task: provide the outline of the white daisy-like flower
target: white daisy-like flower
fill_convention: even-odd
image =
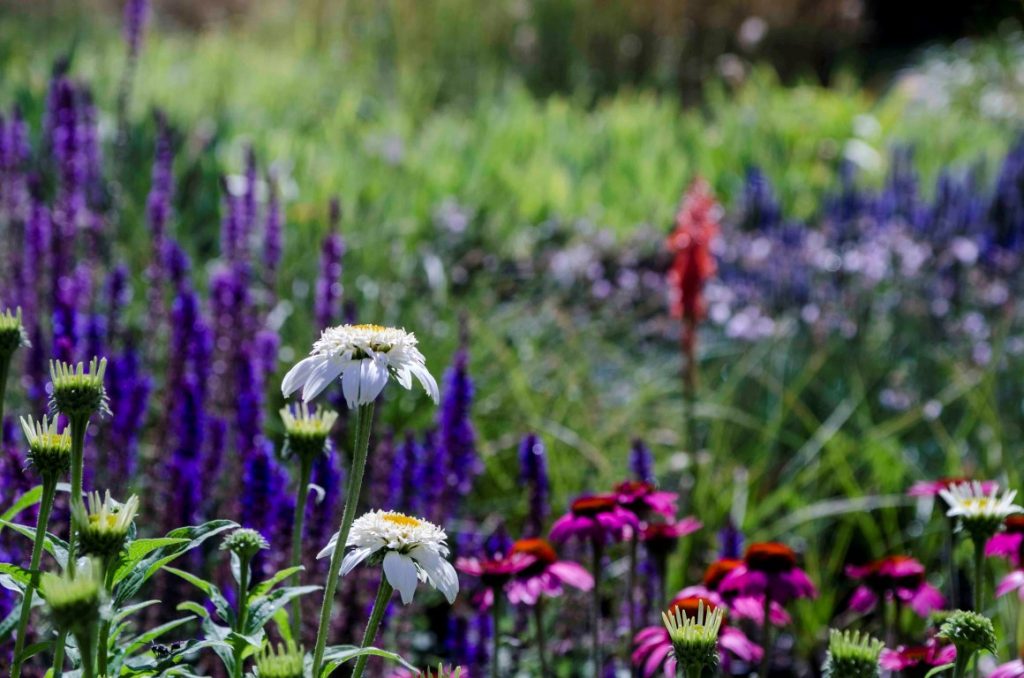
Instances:
[[[981,482],[973,481],[952,485],[938,492],[949,506],[947,517],[958,518],[965,524],[982,522],[993,525],[997,528],[1009,515],[1024,512],[1024,508],[1012,502],[1016,495],[1016,490],[1009,490],[1000,496],[998,487],[993,486],[987,494]]]
[[[353,522],[346,545],[349,549],[342,562],[340,573],[343,577],[368,558],[382,561],[384,574],[392,587],[399,592],[404,604],[412,602],[418,581],[427,582],[442,593],[451,604],[455,601],[459,588],[458,575],[448,559],[447,536],[443,529],[427,521],[396,512],[374,510],[361,516]],[[336,532],[325,548],[318,554],[318,558],[328,557],[333,553],[338,536]]]
[[[373,402],[385,387],[391,376],[406,389],[412,388],[412,379],[414,375],[436,404],[440,398],[436,381],[425,366],[425,358],[417,347],[418,342],[414,334],[404,330],[368,324],[339,326],[326,329],[314,344],[311,354],[293,367],[285,376],[282,383],[282,392],[286,397],[302,387],[302,400],[308,401],[317,396],[336,378],[340,378],[345,399],[349,409]]]

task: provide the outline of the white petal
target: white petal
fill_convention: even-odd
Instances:
[[[360,398],[360,385],[361,361],[350,364],[345,370],[342,379],[343,392],[347,405],[349,409],[354,409],[361,403]]]
[[[376,399],[387,384],[388,378],[387,363],[385,358],[379,357],[373,360],[364,360],[361,365],[360,382],[360,398],[363,403],[369,403]]]
[[[414,364],[410,369],[412,373],[416,376],[427,393],[436,405],[439,401],[439,390],[436,381],[424,365]]]
[[[410,555],[417,561],[427,577],[429,582],[444,595],[450,604],[454,602],[459,590],[458,576],[453,566],[432,549],[422,546],[418,546],[411,550]]]
[[[384,573],[392,587],[400,593],[403,604],[411,604],[418,582],[418,570],[412,559],[395,551],[389,551],[385,557],[383,563]]]
[[[395,375],[396,381],[404,388],[408,390],[412,385],[412,378],[408,366],[402,366],[396,370]]]
[[[304,386],[302,396],[303,400],[307,402],[315,397],[321,392],[341,373],[344,368],[344,363],[340,358],[334,357],[328,357],[310,373],[309,377]]]
[[[340,576],[344,576],[375,552],[378,549],[371,547],[364,547],[350,550],[345,556],[340,569]]]
[[[333,552],[338,538],[338,534],[336,531],[331,537],[328,542],[326,546],[317,554],[317,559],[321,559],[330,556]]]
[[[320,356],[318,355],[305,358],[290,369],[283,379],[281,384],[282,394],[286,397],[305,384],[308,379],[311,372],[319,365],[327,359],[326,356]]]

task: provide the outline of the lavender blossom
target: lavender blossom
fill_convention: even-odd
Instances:
[[[536,434],[530,433],[523,438],[519,446],[520,480],[529,488],[529,509],[523,536],[537,537],[543,534],[549,510],[549,497],[550,487],[547,467],[546,450],[543,443]]]
[[[641,439],[637,438],[633,442],[630,457],[630,467],[635,480],[643,482],[652,483],[656,482],[653,465],[653,458],[650,450]]]
[[[315,298],[315,321],[320,330],[336,324],[341,312],[341,298],[343,290],[341,279],[342,269],[342,261],[345,251],[345,243],[339,231],[341,212],[340,202],[335,198],[330,202],[329,223],[329,232],[322,244],[319,276],[316,283]]]
[[[127,0],[124,6],[123,23],[123,38],[126,44],[129,57],[133,59],[137,57],[141,50],[149,13],[149,0]]]
[[[476,449],[476,436],[471,418],[471,409],[474,393],[474,384],[468,372],[468,351],[463,345],[457,350],[452,363],[443,378],[443,396],[438,420],[440,449],[443,455],[442,463],[447,470],[447,486],[453,489],[458,496],[464,498],[471,492],[474,478],[482,472],[483,468]]]
[[[263,252],[263,260],[268,288],[272,293],[276,286],[278,266],[282,255],[282,240],[283,214],[277,182],[272,178],[270,182],[270,193],[267,207],[263,241],[264,245]]]

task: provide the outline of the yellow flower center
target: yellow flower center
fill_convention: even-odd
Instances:
[[[90,524],[94,526],[99,526],[108,529],[112,529],[116,526],[117,520],[117,514],[111,513],[106,514],[98,514],[90,515],[89,518]]]
[[[392,512],[388,512],[381,516],[383,519],[395,525],[402,527],[413,528],[421,526],[422,522],[417,519],[400,513]]]
[[[39,439],[41,446],[52,448],[59,448],[70,442],[68,441],[65,435],[53,433],[44,433]]]
[[[985,497],[971,499],[965,500],[965,506],[968,508],[983,510],[989,507],[989,498]]]
[[[365,330],[377,332],[384,331],[386,328],[380,325],[374,324],[358,324],[353,326],[354,329]]]

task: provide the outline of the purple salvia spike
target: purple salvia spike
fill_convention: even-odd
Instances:
[[[528,514],[523,536],[539,536],[543,534],[549,507],[549,494],[550,486],[547,468],[546,451],[543,443],[536,434],[530,433],[523,438],[519,447],[520,479],[528,488],[529,494]]]
[[[341,280],[342,268],[342,260],[345,250],[345,243],[339,231],[341,212],[340,202],[335,198],[330,202],[329,231],[322,244],[321,252],[320,271],[315,290],[315,320],[320,330],[337,324],[341,310],[340,306],[343,289]]]
[[[124,6],[123,19],[123,38],[126,44],[127,51],[130,59],[136,59],[141,51],[148,21],[149,9],[149,0],[127,0]]]
[[[652,454],[649,449],[641,439],[638,438],[633,441],[630,457],[630,463],[631,471],[635,480],[650,483],[655,483],[656,479],[654,471]]]

